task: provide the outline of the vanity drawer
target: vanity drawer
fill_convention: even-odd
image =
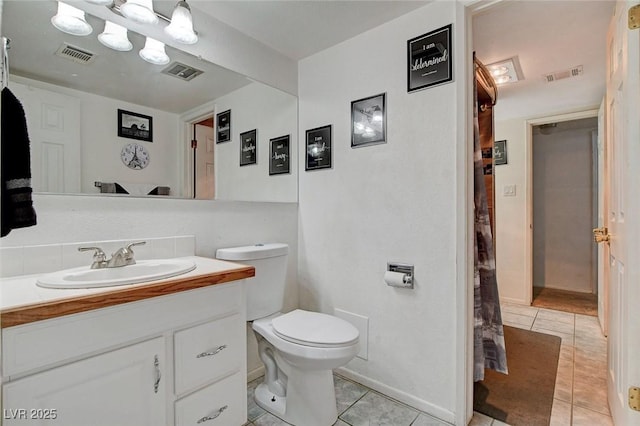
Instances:
[[[175,426],[194,426],[198,424],[203,424],[209,426],[239,426],[246,423],[246,386],[240,373],[237,373],[180,400],[175,403]]]
[[[234,314],[223,318],[186,329],[175,333],[174,341],[175,353],[175,393],[179,395],[193,388],[228,374],[241,370],[241,362],[244,358],[243,347],[245,333],[244,330],[245,324],[240,314]]]

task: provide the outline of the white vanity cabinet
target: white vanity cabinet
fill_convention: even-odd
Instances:
[[[5,424],[54,425],[162,425],[166,424],[166,379],[166,364],[164,339],[160,337],[72,363],[8,383],[3,387]]]
[[[2,373],[3,425],[17,425],[114,426],[205,425],[242,426],[246,421],[246,335],[244,292],[244,281],[240,280],[51,319],[5,328],[2,334]]]

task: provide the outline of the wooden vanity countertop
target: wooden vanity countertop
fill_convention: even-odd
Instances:
[[[184,259],[193,259],[197,266],[193,271],[171,278],[137,284],[87,289],[51,289],[38,287],[35,282],[41,274],[0,279],[0,326],[5,328],[58,317],[166,295],[239,280],[256,276],[254,267],[213,259],[193,256]]]

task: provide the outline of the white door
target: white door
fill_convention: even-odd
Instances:
[[[35,192],[81,193],[81,168],[80,103],[79,99],[53,92],[12,82],[10,88],[23,105],[27,119],[28,129],[31,146],[32,187]]]
[[[606,226],[606,214],[605,179],[605,167],[606,163],[605,142],[605,101],[603,100],[598,112],[598,127],[596,159],[597,163],[597,227],[602,228]],[[607,313],[609,285],[608,287],[609,270],[608,266],[609,250],[608,244],[597,244],[597,284],[598,306],[598,317],[604,336],[608,334]]]
[[[215,186],[214,177],[214,131],[212,127],[205,125],[195,124],[195,138],[198,142],[195,152],[196,158],[196,173],[195,190],[197,199],[213,199]]]
[[[3,424],[8,426],[14,424],[74,426],[157,426],[166,424],[166,377],[162,374],[165,370],[165,352],[164,339],[160,337],[151,340],[76,362],[15,381],[3,386]]]
[[[640,30],[630,30],[627,25],[628,9],[638,2],[623,1],[616,3],[616,9],[607,40],[608,56],[606,110],[608,178],[605,191],[609,201],[607,219],[610,235],[609,262],[608,375],[608,396],[612,417],[616,425],[640,425],[640,412],[632,410],[628,403],[630,386],[640,386],[640,309],[640,263],[638,259],[640,254],[640,194],[637,189],[640,178],[640,67]]]

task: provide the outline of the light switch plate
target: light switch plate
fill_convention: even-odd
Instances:
[[[510,185],[504,185],[503,190],[503,196],[515,196],[516,194],[516,185],[514,184]]]

